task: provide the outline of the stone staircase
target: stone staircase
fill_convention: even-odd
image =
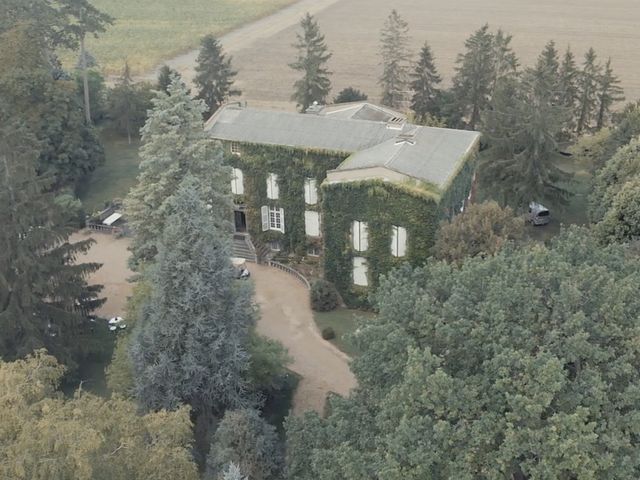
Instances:
[[[257,263],[258,259],[255,249],[248,236],[235,234],[233,237],[232,251],[233,257],[243,258],[250,262]]]

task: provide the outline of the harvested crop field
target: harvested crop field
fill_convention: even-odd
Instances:
[[[445,79],[449,84],[457,54],[463,50],[464,40],[486,21],[495,29],[499,27],[514,35],[513,45],[523,65],[530,65],[549,39],[554,39],[562,51],[569,43],[579,59],[590,46],[594,47],[602,60],[611,57],[615,71],[621,79],[628,100],[640,99],[640,57],[635,49],[640,42],[640,3],[636,0],[536,0],[458,0],[446,2],[442,0],[396,0],[391,3],[384,0],[337,0],[315,15],[333,53],[329,68],[333,71],[334,94],[348,85],[364,90],[374,102],[378,97],[377,78],[380,72],[378,53],[379,32],[391,8],[396,8],[409,23],[413,52],[417,52],[424,41],[428,40],[434,52],[438,66]],[[297,25],[293,24],[266,38],[260,37],[254,42],[239,49],[230,44],[228,49],[234,56],[234,65],[239,71],[237,84],[244,92],[244,98],[254,105],[268,105],[288,109],[294,108],[289,99],[296,74],[286,66],[294,57],[293,44]]]
[[[264,16],[294,2],[294,0],[92,0],[92,4],[115,18],[115,23],[98,39],[88,38],[88,49],[96,58],[107,74],[119,73],[122,69],[124,62],[128,61],[134,73],[140,73],[153,68],[164,59],[172,57],[197,46],[201,37],[209,33],[221,35],[237,27]]]

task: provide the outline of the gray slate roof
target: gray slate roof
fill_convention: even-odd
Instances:
[[[459,162],[475,144],[481,134],[477,132],[439,128],[416,127],[414,135],[405,136],[411,141],[403,141],[399,138],[390,139],[380,144],[356,153],[347,158],[338,168],[338,170],[348,170],[375,167],[384,167],[420,180],[424,180],[439,186],[445,184],[456,170]]]
[[[406,123],[403,115],[384,108],[363,102],[342,108],[338,106],[326,107],[313,114],[305,114],[257,109],[231,105],[222,108],[205,124],[205,130],[214,138],[221,140],[332,151],[351,155],[337,169],[348,170],[375,167],[384,167],[414,178],[438,185],[444,184],[455,173],[462,158],[476,143],[480,135],[476,132],[416,126]],[[410,142],[400,140],[410,136]]]

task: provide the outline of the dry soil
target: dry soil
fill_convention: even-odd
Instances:
[[[378,54],[380,28],[393,7],[409,22],[412,49],[416,54],[425,41],[430,42],[445,83],[449,82],[454,70],[456,56],[463,50],[464,39],[487,21],[494,29],[500,27],[514,36],[513,45],[523,65],[531,65],[548,40],[554,39],[562,51],[569,45],[580,58],[589,47],[594,47],[601,58],[611,57],[615,71],[620,76],[628,100],[640,99],[640,56],[637,52],[640,36],[640,0],[449,0],[312,0],[303,0],[275,14],[222,37],[226,50],[234,55],[233,64],[238,71],[237,84],[244,92],[243,99],[256,106],[267,105],[288,110],[294,107],[289,98],[297,74],[286,66],[294,57],[293,44],[299,18],[306,9],[316,15],[333,55],[329,66],[333,73],[334,94],[346,86],[353,86],[366,92],[374,102],[380,94],[377,79],[381,71]],[[188,77],[192,77],[195,52],[171,62]]]

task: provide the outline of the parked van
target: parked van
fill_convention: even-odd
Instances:
[[[529,221],[535,226],[547,225],[550,220],[550,212],[547,208],[540,204],[532,201],[529,205]]]

